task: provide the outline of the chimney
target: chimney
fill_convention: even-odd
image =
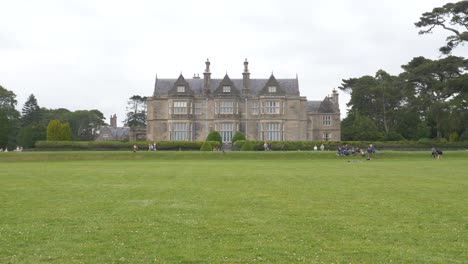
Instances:
[[[205,63],[206,67],[204,74],[204,94],[207,95],[210,93],[211,87],[211,78],[210,67],[210,63],[208,59],[207,60]]]
[[[115,113],[112,117],[112,114],[110,118],[110,123],[111,127],[112,127],[116,128],[117,126],[117,117]]]
[[[339,104],[338,93],[336,90],[337,89],[333,89],[332,93],[332,97],[335,104],[337,105]]]
[[[243,92],[242,90],[243,95],[248,95],[249,93],[249,88],[250,74],[248,68],[248,64],[247,57],[244,62],[244,72],[242,73],[243,75]]]

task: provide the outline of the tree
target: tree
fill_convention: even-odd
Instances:
[[[11,124],[6,113],[2,110],[0,108],[0,147],[3,148],[6,146],[8,146],[9,140],[9,136],[11,128]]]
[[[16,108],[15,109],[17,102],[15,93],[6,89],[0,85],[0,146],[4,147],[8,146],[9,148],[16,146],[16,136],[18,128],[18,123],[20,115]]]
[[[71,131],[69,123],[63,123],[56,119],[49,121],[49,123],[47,129],[47,141],[70,141],[71,139]]]
[[[28,126],[33,123],[37,123],[39,121],[40,117],[40,108],[37,102],[37,100],[33,94],[31,94],[28,98],[24,105],[22,109],[22,113],[21,124],[23,126]]]
[[[15,93],[6,89],[0,85],[0,110],[2,110],[9,120],[15,120],[19,118],[19,112],[15,109],[17,102]]]
[[[131,127],[146,127],[147,122],[146,105],[146,97],[142,97],[138,95],[133,95],[135,96],[130,97],[128,101],[127,111],[127,117],[124,121],[124,125]]]
[[[71,139],[71,131],[70,124],[67,122],[61,124],[60,139],[62,141],[70,141]]]
[[[405,70],[399,77],[405,82],[404,91],[406,97],[405,101],[420,116],[420,120],[424,121],[432,130],[431,136],[436,138],[447,137],[449,133],[454,131],[454,128],[449,127],[454,124],[451,119],[456,117],[465,120],[468,110],[466,99],[466,95],[468,75],[466,72],[468,69],[468,61],[462,57],[451,56],[438,60],[432,60],[421,57],[416,57],[407,64],[401,67]],[[459,134],[464,130],[459,126],[456,130]],[[462,116],[458,115],[463,112]]]
[[[424,29],[419,30],[419,34],[425,34],[432,33],[432,30],[436,27],[441,27],[446,30],[451,32],[453,34],[446,38],[446,45],[438,49],[444,54],[450,54],[454,48],[463,43],[468,41],[468,1],[460,1],[456,3],[448,3],[441,7],[434,8],[431,12],[423,13],[419,21],[415,23],[416,27]]]
[[[355,111],[348,113],[348,116],[341,122],[342,128],[342,140],[378,140],[383,139],[383,135],[378,128],[374,122],[368,117],[360,114],[359,111]]]
[[[360,115],[370,118],[377,127],[386,134],[395,129],[396,123],[396,118],[398,114],[398,109],[401,104],[403,97],[401,86],[401,83],[397,76],[392,76],[384,71],[380,70],[373,76],[363,76],[359,78],[352,78],[347,80],[343,80],[342,85],[338,88],[351,94],[351,99],[347,105],[351,107],[351,111],[355,112],[358,111]]]
[[[77,140],[82,140],[89,141],[94,140],[96,135],[95,132],[99,126],[105,125],[105,119],[103,113],[97,110],[76,110],[78,111],[71,112],[67,115],[67,119],[70,123],[72,135],[72,139]]]
[[[222,144],[222,138],[219,132],[217,131],[211,131],[207,136],[206,141],[216,141],[220,143],[221,146]]]

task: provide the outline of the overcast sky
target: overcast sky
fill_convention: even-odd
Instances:
[[[206,59],[210,58],[212,78],[222,78],[226,72],[233,78],[242,78],[243,62],[247,57],[252,78],[268,78],[273,71],[276,78],[294,78],[298,75],[301,94],[311,100],[321,100],[341,84],[341,80],[366,75],[374,75],[379,68],[396,75],[401,72],[401,66],[417,56],[439,59],[438,48],[442,46],[448,33],[442,30],[435,30],[435,34],[419,36],[414,25],[422,13],[445,4],[447,0],[348,0],[320,1],[296,0],[178,1],[136,0],[130,1],[100,0],[70,1],[36,0],[1,1],[0,8],[0,85],[16,94],[20,111],[30,93],[35,95],[41,107],[80,110],[99,109],[107,119],[112,114],[116,113],[120,124],[125,118],[127,99],[133,95],[152,96],[156,73],[159,78],[177,78],[180,73],[190,79],[195,72],[202,76]],[[344,118],[349,96],[340,92],[341,113]],[[468,46],[456,49],[454,55],[468,55]]]

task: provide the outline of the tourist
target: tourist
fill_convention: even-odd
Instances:
[[[370,144],[368,149],[367,150],[368,155],[367,160],[371,160],[373,156],[373,155],[375,152],[375,147],[371,144]]]
[[[442,159],[442,157],[443,153],[441,149],[436,149],[437,157],[437,159]]]
[[[435,147],[433,146],[431,149],[431,154],[433,158],[437,158],[438,154],[437,156],[437,151]]]

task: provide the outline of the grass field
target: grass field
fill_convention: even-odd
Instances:
[[[446,152],[442,160],[433,160],[428,152],[389,152],[380,152],[375,159],[368,161],[359,157],[336,157],[333,152],[174,152],[70,152],[0,153],[0,263],[233,263],[391,263],[468,263],[468,151]]]

